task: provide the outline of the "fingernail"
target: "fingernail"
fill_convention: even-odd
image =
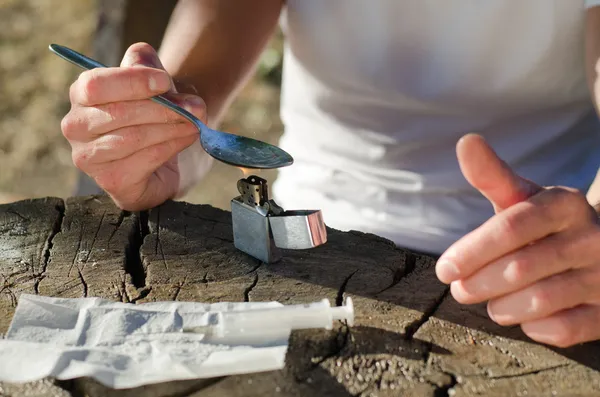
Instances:
[[[456,264],[448,259],[443,258],[438,261],[436,265],[436,272],[438,277],[442,282],[446,283],[450,283],[455,280],[459,279],[460,275],[459,270]]]
[[[197,107],[204,104],[203,100],[200,97],[196,96],[190,96],[185,99],[183,104],[185,109],[189,111],[194,111]]]
[[[488,315],[492,321],[497,322],[491,310],[491,306],[489,302],[487,305],[487,311]]]
[[[169,90],[171,86],[171,80],[167,73],[157,73],[153,75],[149,78],[149,89],[153,92],[161,93]]]
[[[185,104],[191,106],[197,106],[203,104],[203,100],[200,97],[196,96],[190,96],[185,99]]]

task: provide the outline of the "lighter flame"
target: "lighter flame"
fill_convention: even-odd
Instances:
[[[242,173],[244,177],[247,177],[253,174],[253,171],[254,170],[241,167],[237,167]]]

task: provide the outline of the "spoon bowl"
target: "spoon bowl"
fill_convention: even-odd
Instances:
[[[215,130],[208,127],[199,119],[189,112],[163,96],[155,96],[149,99],[176,112],[195,125],[199,132],[201,145],[207,153],[216,159],[227,164],[243,168],[258,169],[270,169],[293,165],[293,157],[283,150],[275,146],[259,140]],[[50,44],[49,50],[65,60],[84,69],[105,68],[106,66],[99,62],[69,48],[56,44]]]

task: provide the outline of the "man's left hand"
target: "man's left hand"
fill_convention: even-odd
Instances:
[[[536,341],[561,347],[565,347],[584,342],[600,339],[600,224],[598,216],[582,192],[566,187],[542,187],[518,175],[498,157],[481,136],[470,134],[463,137],[457,144],[457,155],[462,172],[470,184],[477,189],[493,204],[496,214],[482,225],[453,244],[439,259],[436,268],[437,277],[443,282],[451,284],[451,293],[459,303],[470,304],[488,301],[488,313],[492,320],[501,325],[520,325],[525,334]]]

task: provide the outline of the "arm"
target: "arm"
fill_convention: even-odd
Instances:
[[[180,0],[173,13],[159,52],[160,57],[167,71],[174,77],[175,81],[194,86],[199,96],[203,98],[207,106],[209,124],[213,127],[218,124],[222,115],[238,90],[250,75],[259,57],[275,30],[284,0],[254,0],[250,1],[228,0]]]
[[[162,63],[152,47],[144,43],[133,44],[127,50],[119,67],[95,69],[83,72],[70,89],[71,109],[61,122],[62,133],[71,144],[73,162],[111,196],[114,202],[124,210],[135,211],[154,207],[169,199],[180,197],[191,187],[202,179],[211,166],[212,158],[201,147],[196,128],[181,116],[147,99],[158,94],[169,92],[170,98],[201,119],[214,126],[235,92],[249,74],[276,27],[283,0],[180,0],[175,10],[162,44]],[[171,92],[173,80],[181,80],[195,86],[196,90]]]
[[[600,114],[600,80],[599,76],[600,68],[600,6],[589,8],[586,13],[585,32],[585,58],[587,81],[594,105],[598,114]],[[587,198],[590,203],[595,206],[596,212],[600,213],[600,171],[596,177],[594,182],[587,193]]]

